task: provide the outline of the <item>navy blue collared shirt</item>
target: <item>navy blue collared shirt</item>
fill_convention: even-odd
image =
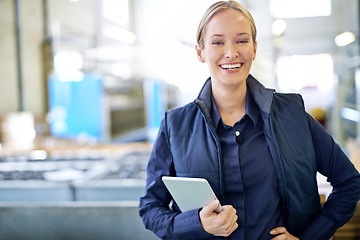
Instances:
[[[247,90],[245,114],[241,119],[232,126],[225,125],[216,106],[214,99],[212,98],[211,116],[217,130],[221,145],[222,153],[225,199],[221,204],[226,205],[232,205],[237,211],[239,227],[230,235],[228,239],[260,240],[267,239],[274,237],[269,234],[270,230],[283,225],[280,196],[278,192],[278,181],[275,169],[266,141],[263,130],[263,124],[258,107],[254,101],[249,91]]]

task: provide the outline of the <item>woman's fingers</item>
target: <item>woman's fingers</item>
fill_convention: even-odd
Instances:
[[[271,235],[278,235],[275,237],[271,239],[273,240],[299,240],[298,238],[292,235],[287,231],[285,227],[279,227],[272,229],[270,232]]]

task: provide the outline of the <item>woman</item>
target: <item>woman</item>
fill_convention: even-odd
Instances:
[[[216,3],[209,7],[201,20],[198,30],[196,50],[199,60],[208,64],[211,76],[205,83],[197,99],[183,107],[166,112],[149,162],[146,192],[140,201],[140,214],[146,227],[162,239],[254,239],[329,239],[337,229],[350,219],[360,198],[360,175],[342,151],[320,124],[305,112],[302,97],[296,94],[281,94],[266,88],[249,74],[252,63],[256,56],[256,28],[251,14],[241,5],[233,1]],[[161,176],[203,177],[208,180],[219,200],[211,203],[206,207],[182,213],[176,203],[169,207],[172,199],[161,180]],[[333,191],[324,206],[320,205],[316,179],[317,171],[326,176],[333,187]],[[214,213],[220,202],[223,206],[220,213]]]

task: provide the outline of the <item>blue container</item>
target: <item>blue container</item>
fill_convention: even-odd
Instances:
[[[50,131],[53,136],[63,138],[77,138],[82,137],[94,139],[101,141],[106,137],[105,124],[105,115],[103,110],[104,90],[102,83],[102,79],[99,75],[84,74],[79,80],[63,79],[54,74],[49,77],[48,84],[49,95]]]

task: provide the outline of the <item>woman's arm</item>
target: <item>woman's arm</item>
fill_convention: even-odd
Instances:
[[[168,142],[166,130],[165,121],[163,120],[149,160],[147,171],[146,192],[140,199],[139,212],[146,227],[146,228],[152,231],[159,237],[163,239],[205,239],[213,236],[209,234],[202,228],[199,217],[199,210],[194,210],[183,213],[176,209],[170,209],[169,205],[172,200],[171,196],[167,190],[161,179],[162,176],[174,176],[176,175],[173,164],[171,151]]]
[[[336,230],[350,220],[353,215],[356,208],[356,205],[360,198],[360,176],[358,172],[339,146],[322,126],[314,119],[309,115],[307,115],[308,123],[312,136],[314,148],[316,153],[317,164],[317,168],[320,173],[327,177],[327,181],[329,181],[333,188],[332,193],[330,194],[321,211],[307,227],[305,231],[298,237],[301,239],[329,239]]]

